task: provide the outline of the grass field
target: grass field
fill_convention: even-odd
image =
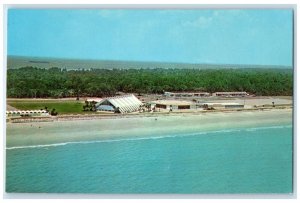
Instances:
[[[50,100],[32,100],[34,101],[26,100],[19,99],[17,100],[9,100],[8,99],[7,104],[20,110],[37,110],[44,109],[46,106],[50,112],[54,107],[57,113],[60,114],[80,114],[93,113],[91,112],[85,112],[83,111],[83,107],[84,103],[81,101],[64,101],[60,100],[56,101]]]

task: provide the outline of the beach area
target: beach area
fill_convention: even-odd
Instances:
[[[293,100],[291,96],[255,97],[210,97],[197,100],[189,98],[181,99],[164,98],[158,95],[147,95],[138,99],[133,94],[113,97],[101,100],[98,105],[115,109],[111,111],[96,110],[92,111],[84,111],[84,105],[88,99],[84,98],[78,101],[74,98],[58,99],[8,99],[6,124],[6,192],[50,193],[154,194],[175,194],[272,193],[291,193],[293,189]],[[52,109],[50,114],[46,111],[42,109]],[[61,113],[53,114],[54,109]]]
[[[164,114],[147,117],[115,117],[86,120],[75,120],[44,122],[16,123],[7,123],[6,135],[6,192],[43,193],[73,193],[132,194],[162,194],[181,193],[185,194],[264,193],[291,193],[293,189],[292,174],[293,162],[292,158],[293,148],[293,109],[274,109],[269,111],[214,112],[198,114]]]
[[[59,144],[66,144],[76,142],[116,140],[121,139],[139,139],[156,136],[174,136],[183,134],[204,133],[212,131],[223,131],[244,128],[255,128],[267,126],[279,127],[283,125],[292,125],[293,109],[272,109],[274,110],[254,111],[213,112],[196,114],[187,113],[175,114],[156,114],[149,116],[119,116],[97,119],[68,120],[48,122],[9,123],[7,123],[6,134],[6,145],[7,149],[22,147],[49,146]]]

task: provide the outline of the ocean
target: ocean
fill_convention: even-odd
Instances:
[[[252,69],[259,70],[263,68],[276,69],[281,69],[287,71],[293,70],[291,66],[262,65],[221,64],[200,64],[186,63],[158,62],[136,61],[105,60],[78,59],[55,58],[39,57],[12,56],[11,56],[7,56],[7,69],[12,69],[24,67],[33,67],[44,68],[48,69],[53,67],[64,68],[68,70],[95,69],[157,69],[155,68],[164,69],[227,69]]]
[[[146,137],[133,137],[103,140],[76,141],[53,144],[32,145],[17,147],[6,147],[6,192],[25,193],[71,193],[134,194],[197,194],[282,193],[291,193],[293,189],[293,134],[291,125],[266,125],[258,127],[248,127],[211,131],[202,131],[191,133],[170,134],[162,136],[154,134]]]

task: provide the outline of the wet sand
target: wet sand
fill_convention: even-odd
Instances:
[[[7,148],[19,146],[29,146],[85,141],[105,140],[129,138],[133,138],[162,136],[166,136],[179,134],[198,133],[212,131],[224,130],[240,128],[246,128],[270,126],[292,125],[292,109],[285,109],[281,110],[277,109],[276,110],[248,112],[214,112],[196,115],[190,114],[173,115],[171,116],[158,115],[154,117],[125,117],[107,118],[92,120],[79,120],[46,122],[36,123],[7,123],[6,134],[6,138]]]

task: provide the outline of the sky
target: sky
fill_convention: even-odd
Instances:
[[[293,45],[293,11],[289,9],[222,9],[174,10],[158,9],[154,10],[128,9],[112,9],[108,10],[94,9],[8,9],[7,39],[7,55],[64,58],[110,60],[143,61],[173,62],[192,63],[223,64],[283,65],[292,67]]]

